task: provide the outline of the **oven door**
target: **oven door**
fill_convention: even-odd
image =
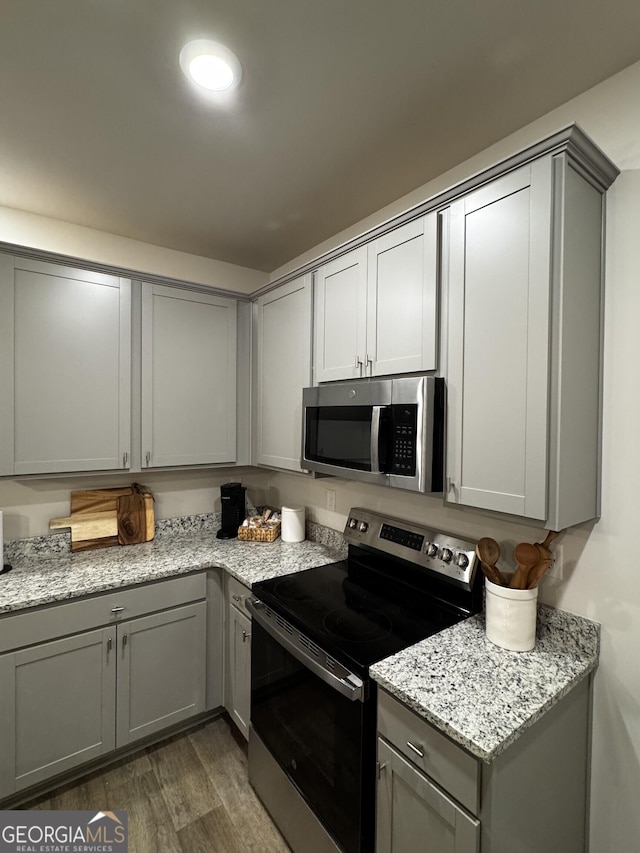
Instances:
[[[324,665],[326,657],[310,643],[292,627],[259,602],[251,601],[247,604],[252,613],[251,722],[254,730],[277,763],[339,846],[348,853],[371,849],[374,830],[375,743],[375,696],[364,696],[372,686],[345,670],[336,662],[334,670]]]

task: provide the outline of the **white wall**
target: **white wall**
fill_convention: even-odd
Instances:
[[[68,256],[141,273],[147,273],[245,294],[254,292],[268,280],[266,273],[204,257],[196,256],[65,222],[55,220],[23,211],[0,207],[0,242]]]
[[[602,626],[601,662],[595,681],[590,853],[629,853],[640,850],[640,666],[640,563],[635,549],[640,516],[640,491],[637,487],[640,470],[640,333],[640,64],[636,64],[443,176],[276,271],[272,278],[351,238],[475,172],[576,120],[623,172],[608,193],[607,234],[602,519],[568,531],[562,538],[564,580],[546,579],[540,594],[543,601],[599,621]],[[490,535],[501,541],[509,553],[518,540],[534,541],[539,533],[535,529],[463,510],[446,508],[437,500],[334,480],[308,482],[302,477],[280,474],[271,479],[266,493],[270,503],[294,502],[306,504],[311,518],[340,528],[351,505],[361,505],[384,510],[415,521],[427,522],[473,537]],[[336,513],[326,511],[326,488],[337,489]]]

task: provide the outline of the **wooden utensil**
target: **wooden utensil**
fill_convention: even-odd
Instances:
[[[503,586],[507,585],[504,577],[498,568],[496,564],[500,556],[500,546],[495,540],[489,537],[483,537],[478,542],[476,546],[476,553],[481,561],[483,567],[483,571],[490,581]]]
[[[541,558],[531,571],[528,578],[527,589],[532,589],[538,586],[540,582],[553,563],[553,557],[551,556],[548,558]]]
[[[521,542],[514,549],[514,559],[516,560],[517,568],[510,581],[510,587],[516,589],[526,589],[528,585],[528,576],[541,559],[541,555],[536,545],[529,543]]]
[[[117,500],[117,526],[118,542],[122,545],[138,544],[152,540],[155,532],[155,523],[153,505],[153,495],[145,487],[133,483],[131,494],[119,496]]]
[[[558,531],[548,530],[545,540],[541,543],[535,543],[540,545],[544,548],[548,548],[555,538],[565,531]]]

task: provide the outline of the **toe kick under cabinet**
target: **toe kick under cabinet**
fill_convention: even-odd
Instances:
[[[205,710],[206,672],[206,574],[193,575],[129,588],[82,600],[7,616],[1,622],[0,641],[0,800],[189,718]]]
[[[384,691],[378,691],[378,759],[376,853],[414,853],[418,850],[454,853],[585,853],[586,837],[589,753],[589,680],[584,680],[489,764],[475,757]]]

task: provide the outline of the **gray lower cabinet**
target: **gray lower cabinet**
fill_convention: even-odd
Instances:
[[[116,745],[120,747],[187,719],[205,710],[206,662],[206,602],[197,602],[186,606],[140,618],[118,626],[117,699],[117,734]]]
[[[231,718],[245,738],[249,738],[250,706],[251,646],[251,621],[245,606],[245,600],[250,594],[250,590],[230,576],[227,583],[225,678],[225,707]]]
[[[0,662],[0,800],[183,721],[206,710],[207,625],[206,576],[193,576],[145,585],[40,610],[27,611],[4,618],[1,623]],[[104,625],[86,630],[100,621]],[[64,629],[70,635],[59,636]]]
[[[0,798],[45,780],[102,755],[115,747],[116,628],[111,626],[0,656],[0,756]]]
[[[377,841],[376,850],[381,853],[413,853],[419,848],[417,839],[424,839],[425,848],[442,853],[475,853],[479,850],[480,830],[479,821],[468,815],[424,774],[383,740],[378,740],[378,758],[380,770],[377,803]]]
[[[378,761],[376,853],[411,853],[418,850],[443,853],[583,853],[587,848],[587,825],[589,784],[591,681],[585,679],[489,763],[478,759],[383,690],[378,693]],[[490,709],[482,721],[482,709],[474,709],[479,725],[492,726]]]

